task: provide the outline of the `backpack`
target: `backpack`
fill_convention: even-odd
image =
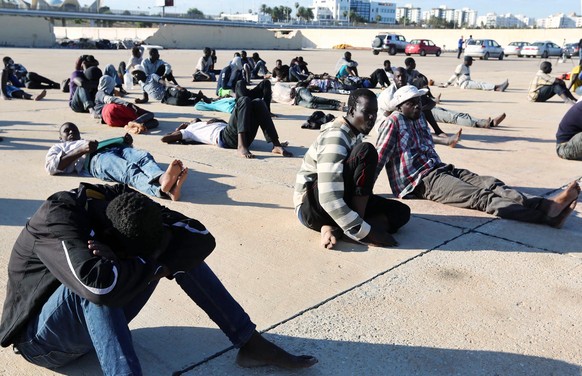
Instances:
[[[316,111],[311,115],[310,115],[306,122],[302,124],[301,128],[306,129],[320,129],[322,125],[332,121],[336,118],[333,114],[329,114],[325,115],[322,111]]]

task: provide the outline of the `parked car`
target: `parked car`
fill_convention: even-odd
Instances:
[[[412,54],[419,54],[422,56],[429,54],[435,54],[436,56],[440,56],[442,51],[441,48],[434,44],[431,40],[425,39],[412,39],[405,49],[405,53],[408,57]]]
[[[523,57],[522,52],[522,48],[531,44],[528,42],[512,42],[505,46],[504,49],[504,54],[506,57],[511,55],[515,55],[519,57]]]
[[[380,52],[385,51],[389,53],[390,55],[394,55],[398,52],[404,52],[406,47],[408,44],[404,36],[396,34],[379,34],[373,39],[372,44],[372,51],[374,55],[378,55]]]
[[[556,44],[550,41],[538,41],[540,42],[535,42],[528,46],[525,46],[522,50],[522,54],[527,57],[538,57],[547,58],[550,56],[562,56],[562,48]]]
[[[563,50],[563,55],[567,58],[578,57],[579,55],[579,44],[580,43],[577,42],[573,43],[568,43],[564,45]]]
[[[479,59],[483,59],[487,60],[491,57],[496,57],[501,61],[504,57],[504,51],[502,47],[494,40],[490,39],[476,39],[469,42],[465,49],[464,56],[478,57]]]

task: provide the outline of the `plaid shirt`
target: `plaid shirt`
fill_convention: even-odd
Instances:
[[[349,237],[355,240],[360,240],[367,236],[371,227],[354,211],[348,206],[344,199],[344,183],[343,174],[344,162],[352,149],[362,141],[362,135],[355,135],[343,118],[339,118],[332,122],[323,125],[320,133],[305,155],[300,170],[297,174],[294,195],[294,205],[297,209],[302,203],[307,190],[308,183],[317,179],[319,191],[319,200],[322,207],[345,233]]]
[[[378,165],[376,169],[376,179],[385,166],[388,175],[389,181],[393,194],[401,198],[412,192],[424,176],[434,168],[442,164],[441,160],[435,150],[432,137],[426,121],[423,114],[418,120],[411,120],[405,117],[401,112],[395,111],[380,124],[378,139],[376,146],[379,156]]]
[[[528,99],[533,102],[537,100],[539,93],[539,89],[545,86],[550,86],[555,83],[556,79],[550,75],[543,72],[543,71],[539,70],[534,78],[530,84],[528,92]]]

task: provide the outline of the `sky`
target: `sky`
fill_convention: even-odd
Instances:
[[[581,6],[582,0],[470,0],[405,0],[396,2],[397,6],[403,6],[410,3],[415,7],[420,7],[423,11],[445,4],[448,8],[459,9],[466,7],[476,10],[480,16],[493,12],[500,14],[508,13],[521,14],[535,18],[543,18],[556,13],[568,13],[575,12],[582,15]],[[272,7],[284,5],[293,8],[296,2],[303,6],[310,6],[313,2],[308,0],[204,0],[174,0],[175,6],[166,8],[166,12],[184,12],[191,8],[197,8],[207,15],[216,15],[222,13],[246,13],[250,9],[257,12],[262,4]],[[157,0],[126,0],[122,1],[102,0],[104,4],[113,9],[141,10],[154,12],[160,8],[156,7]],[[88,4],[94,1],[80,1],[81,4]]]

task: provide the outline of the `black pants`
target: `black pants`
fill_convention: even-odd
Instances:
[[[259,126],[263,132],[266,141],[271,143],[278,142],[279,138],[269,111],[265,103],[262,99],[252,99],[246,96],[237,97],[235,108],[231,115],[228,125],[221,132],[221,139],[225,147],[229,148],[236,149],[238,145],[238,133],[244,133],[245,137],[246,146],[250,147],[256,136]]]
[[[236,98],[242,97],[246,96],[252,99],[263,99],[270,113],[270,106],[272,99],[272,83],[268,80],[263,80],[252,89],[248,89],[245,80],[241,80],[236,83],[235,92]]]
[[[26,78],[26,87],[30,89],[52,89],[60,87],[59,84],[45,77],[33,72],[28,72]]]
[[[398,229],[408,222],[410,217],[410,208],[406,205],[397,200],[387,199],[373,194],[373,188],[375,181],[375,173],[378,157],[376,149],[372,144],[365,142],[354,147],[344,162],[343,176],[344,184],[344,200],[349,206],[353,198],[357,196],[369,196],[368,202],[363,220],[382,215],[386,217],[388,226],[385,230],[394,234]],[[316,179],[309,186],[300,209],[301,220],[307,227],[316,231],[320,231],[322,226],[326,225],[338,227],[336,223],[322,207],[319,200],[318,183]]]
[[[370,81],[372,85],[372,88],[376,87],[378,83],[382,87],[387,87],[391,84],[388,78],[385,70],[381,68],[377,68],[370,76]]]
[[[560,81],[555,83],[551,85],[546,85],[541,87],[538,91],[538,96],[535,102],[544,102],[556,95],[560,96],[566,93],[568,90],[564,82]]]

